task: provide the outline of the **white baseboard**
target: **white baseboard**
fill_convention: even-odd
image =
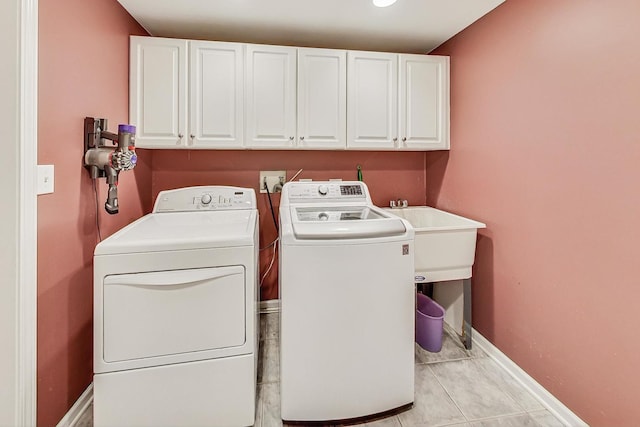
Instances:
[[[589,426],[534,379],[490,342],[478,332],[474,328],[472,336],[473,345],[478,347],[482,350],[521,385],[528,391],[551,413],[566,426]]]
[[[78,421],[89,408],[93,400],[93,383],[91,383],[65,415],[59,422],[56,427],[74,427]]]
[[[279,312],[280,308],[280,303],[279,299],[271,299],[273,300],[268,300],[260,301],[259,307],[260,309],[260,313],[264,313]]]

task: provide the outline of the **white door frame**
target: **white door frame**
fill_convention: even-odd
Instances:
[[[19,150],[18,169],[19,195],[18,218],[19,237],[18,246],[17,296],[16,334],[16,409],[15,414],[16,426],[36,426],[36,390],[37,368],[36,356],[37,330],[37,178],[38,76],[38,0],[16,0],[20,11],[19,60],[18,64],[20,85],[19,90]]]

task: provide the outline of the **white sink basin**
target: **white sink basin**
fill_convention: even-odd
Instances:
[[[407,220],[415,228],[415,242],[414,249],[416,282],[431,282],[471,278],[471,268],[474,262],[477,229],[487,227],[484,223],[479,222],[433,208],[425,206],[388,209],[392,213]]]

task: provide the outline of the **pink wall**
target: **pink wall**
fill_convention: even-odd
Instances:
[[[97,241],[95,203],[91,179],[82,165],[83,149],[83,120],[85,116],[104,117],[109,120],[109,130],[117,130],[118,123],[126,123],[128,119],[128,35],[145,33],[114,0],[39,0],[39,145],[38,164],[55,164],[55,193],[38,197],[38,352],[37,360],[38,394],[37,421],[39,426],[55,426],[92,380],[92,254]],[[104,179],[99,180],[99,218],[103,238],[140,216],[149,209],[151,182],[150,160],[143,158],[134,173],[121,174],[119,189],[121,212],[111,217],[103,209],[106,191]]]
[[[370,190],[374,203],[387,207],[390,199],[405,198],[413,205],[425,204],[425,154],[421,152],[398,152],[394,153],[376,152],[294,151],[169,151],[157,150],[153,152],[152,185],[153,200],[161,190],[194,185],[229,185],[253,188],[258,192],[259,170],[286,170],[288,180],[300,169],[304,169],[298,178],[310,178],[316,180],[338,178],[355,181],[357,164],[362,166],[364,180]],[[266,194],[257,193],[260,217],[261,236],[260,248],[268,245],[276,236]],[[263,300],[277,298],[277,273],[275,268],[265,279],[261,292]],[[261,254],[261,271],[266,271],[272,252],[264,250]],[[279,197],[278,193],[272,199],[278,217]],[[150,151],[140,150],[141,157]]]
[[[637,398],[640,382],[637,365],[640,348],[636,330],[640,322],[640,269],[640,140],[640,1],[620,0],[613,3],[596,0],[510,0],[439,48],[436,53],[451,56],[451,153],[434,152],[427,155],[427,203],[485,222],[488,227],[479,237],[474,279],[474,324],[479,331],[591,426],[640,425],[640,406]]]

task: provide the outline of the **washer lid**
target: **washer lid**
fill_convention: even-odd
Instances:
[[[257,221],[257,210],[238,210],[234,211],[182,212],[148,214],[127,226],[101,242],[96,247],[94,255],[118,254],[211,248],[254,245],[254,232]]]
[[[304,206],[291,208],[292,226],[295,237],[299,239],[344,239],[371,238],[406,234],[407,229],[401,219],[373,206]]]

